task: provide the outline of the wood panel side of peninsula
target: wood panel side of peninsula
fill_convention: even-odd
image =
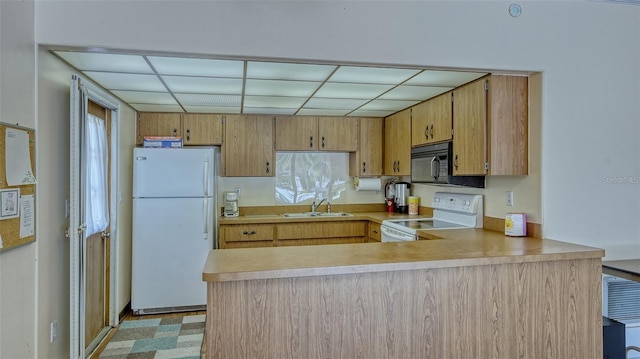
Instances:
[[[479,240],[456,259],[427,255],[439,252],[449,243],[454,248],[460,248],[460,240],[423,241],[395,245],[390,243],[287,248],[285,252],[275,248],[242,249],[211,252],[202,278],[208,281],[208,300],[205,345],[206,358],[560,358],[602,358],[601,277],[602,250],[554,241],[515,239],[511,255],[485,252],[486,259],[477,248],[502,248],[501,239],[487,241]],[[255,264],[244,273],[224,272],[225,262],[242,258],[255,261],[258,256],[265,258],[264,264]],[[293,255],[302,256],[300,268],[293,268],[284,262]],[[336,259],[312,260],[313,252],[318,259],[336,253]],[[353,265],[343,264],[349,257]]]

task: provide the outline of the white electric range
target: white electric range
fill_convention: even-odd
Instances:
[[[381,226],[382,242],[391,242],[412,241],[417,240],[417,233],[421,230],[425,230],[463,228],[483,228],[483,195],[441,192],[436,192],[432,199],[433,217],[421,217],[401,219],[384,220]]]

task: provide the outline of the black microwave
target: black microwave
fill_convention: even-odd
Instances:
[[[485,176],[453,176],[452,150],[452,141],[443,143],[413,148],[411,152],[411,183],[426,183],[438,185],[463,186],[479,188],[485,188]]]

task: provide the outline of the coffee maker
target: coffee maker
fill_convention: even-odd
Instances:
[[[238,197],[236,192],[224,192],[224,217],[238,217],[239,213],[238,201]]]
[[[407,182],[395,182],[395,213],[408,213],[408,198],[410,195],[409,189],[411,184]]]

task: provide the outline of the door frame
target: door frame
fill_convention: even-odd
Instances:
[[[84,242],[83,225],[80,221],[80,185],[79,162],[75,164],[72,158],[80,158],[75,149],[80,148],[82,121],[86,113],[89,99],[111,111],[111,135],[109,147],[109,153],[111,164],[109,178],[111,189],[109,198],[110,248],[110,256],[108,260],[111,271],[109,278],[109,299],[108,322],[111,327],[117,326],[119,320],[117,309],[121,306],[118,302],[119,285],[118,244],[118,223],[119,165],[119,118],[120,102],[98,87],[85,80],[75,73],[71,79],[70,102],[70,219],[68,231],[70,244],[70,357],[82,359],[86,358],[84,334],[85,330],[84,325],[85,309],[84,311],[85,270],[83,260],[86,256]]]

